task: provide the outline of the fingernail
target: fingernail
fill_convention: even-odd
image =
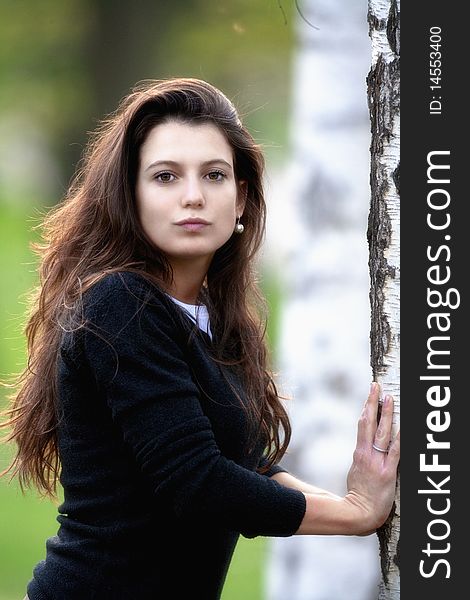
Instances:
[[[376,382],[372,382],[370,388],[370,393],[372,393],[376,390],[377,384]]]
[[[390,404],[392,400],[392,396],[388,395],[386,395],[384,399],[384,404],[386,405]]]

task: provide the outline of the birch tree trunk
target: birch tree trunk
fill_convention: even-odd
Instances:
[[[374,377],[395,399],[394,430],[399,417],[399,199],[399,44],[400,40],[399,17],[400,5],[399,0],[370,0],[368,17],[372,47],[372,64],[367,83],[372,135],[371,146],[371,202],[368,235],[370,248],[371,306],[371,361]],[[399,484],[398,483],[394,514],[379,532],[381,567],[380,600],[397,600],[400,596],[399,544],[400,518]]]
[[[293,436],[289,451],[281,463],[297,477],[343,495],[355,445],[357,420],[368,393],[371,379],[369,338],[370,324],[368,253],[366,233],[369,198],[369,173],[370,122],[367,107],[366,79],[370,66],[370,40],[367,35],[367,0],[304,0],[300,4],[303,15],[314,27],[298,16],[298,52],[294,62],[291,158],[283,176],[274,176],[269,196],[270,207],[268,256],[281,246],[284,258],[281,264],[285,295],[278,356],[281,390],[294,397],[287,405],[292,420]],[[378,541],[376,537],[314,536],[271,539],[266,596],[271,600],[376,600],[379,581]]]

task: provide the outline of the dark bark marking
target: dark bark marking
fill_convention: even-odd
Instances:
[[[395,516],[395,511],[396,505],[394,503],[390,514],[386,521],[377,531],[380,548],[380,557],[381,569],[384,585],[388,586],[388,574],[390,570],[389,544],[392,526],[392,522]],[[396,552],[392,558],[393,563],[397,566],[398,570],[400,570],[399,555],[399,541],[398,539]]]
[[[372,31],[382,31],[386,26],[386,20],[384,19],[378,19],[375,14],[374,16],[370,10],[370,5],[368,9],[367,20],[369,24],[369,36],[371,36]]]
[[[400,15],[398,7],[396,0],[391,0],[391,4],[386,26],[387,32],[387,38],[391,49],[398,57],[400,54]]]

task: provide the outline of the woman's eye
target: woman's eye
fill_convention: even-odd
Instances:
[[[160,172],[162,173],[158,173],[155,177],[156,180],[163,183],[168,183],[174,180],[176,178],[175,177],[172,173],[168,172]]]
[[[221,171],[212,171],[207,174],[207,178],[212,181],[222,181],[225,177],[225,173],[224,173]]]

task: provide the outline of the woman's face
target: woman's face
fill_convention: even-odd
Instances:
[[[149,238],[167,257],[171,264],[180,260],[203,259],[208,266],[214,254],[233,234],[237,216],[241,216],[244,206],[240,200],[233,165],[232,149],[221,131],[213,124],[190,124],[177,121],[170,121],[153,127],[141,148],[136,188],[137,210],[142,227]]]

